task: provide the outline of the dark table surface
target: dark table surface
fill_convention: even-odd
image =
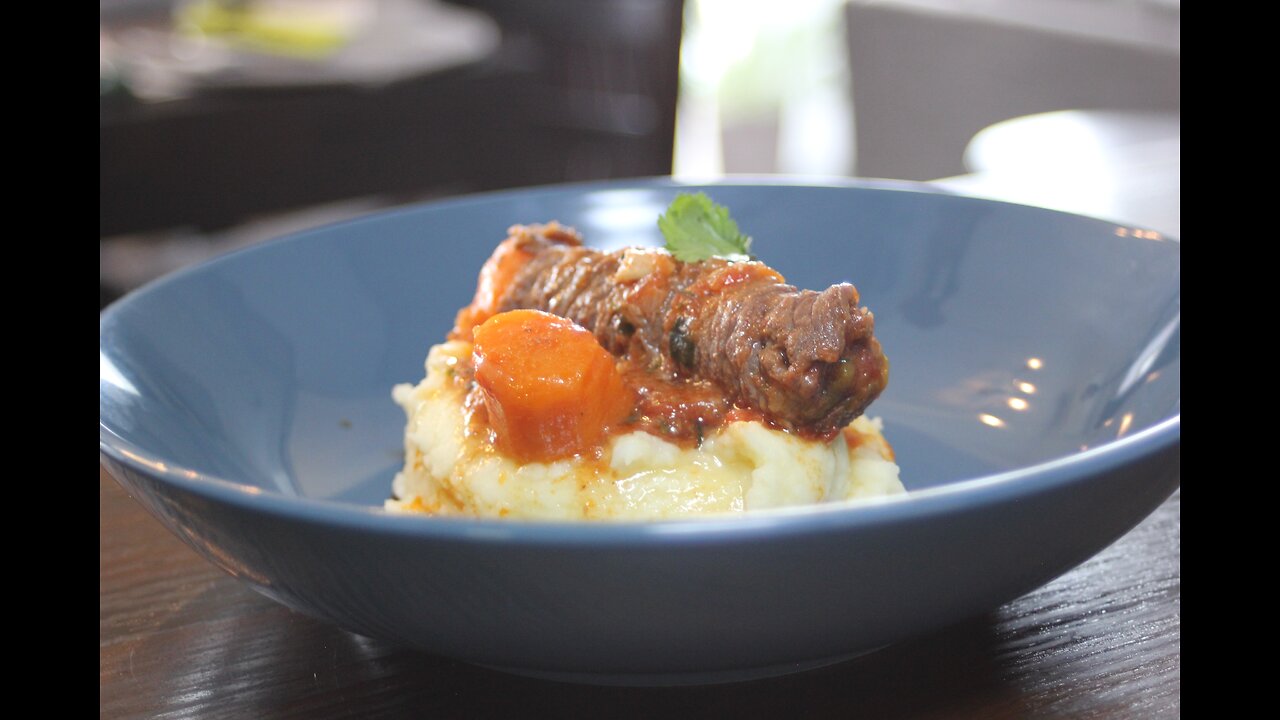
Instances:
[[[1036,717],[1111,718],[1177,717],[1180,713],[1180,491],[1142,524],[1091,560],[1039,590],[968,623],[824,669],[749,683],[680,688],[616,688],[569,685],[511,676],[354,635],[275,604],[210,565],[162,527],[103,470],[100,474],[100,708],[102,717],[287,717],[310,718],[387,716],[442,717],[667,717],[671,713],[742,717],[1007,718]]]

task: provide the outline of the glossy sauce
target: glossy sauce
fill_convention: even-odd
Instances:
[[[644,368],[623,359],[617,363],[624,385],[637,397],[634,409],[622,422],[610,428],[609,436],[637,431],[646,432],[686,449],[699,447],[703,439],[724,425],[734,422],[755,422],[775,427],[762,413],[753,409],[740,407],[728,401],[717,387],[709,381],[678,378],[663,378]],[[452,381],[465,391],[464,408],[468,435],[478,437],[488,446],[494,446],[496,439],[495,432],[490,423],[482,392],[474,381],[474,361],[469,358],[452,367]],[[599,458],[603,444],[578,456]]]

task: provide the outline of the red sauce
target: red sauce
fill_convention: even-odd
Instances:
[[[734,408],[715,385],[702,380],[665,379],[623,360],[619,365],[625,385],[635,393],[637,403],[634,410],[617,430],[621,432],[641,430],[686,447],[697,447],[708,433],[724,424],[728,415]]]
[[[734,422],[755,422],[771,425],[762,413],[753,409],[740,407],[728,401],[717,387],[708,381],[679,378],[665,379],[624,359],[617,363],[624,385],[635,394],[636,404],[629,416],[611,430],[613,435],[642,430],[686,449],[700,446],[704,438],[722,426]],[[492,445],[496,440],[483,399],[483,394],[475,383],[472,360],[468,357],[453,368],[453,381],[465,391],[464,414],[468,434]]]
[[[784,283],[785,279],[781,274],[761,262],[737,262],[724,265],[704,275],[689,287],[690,291],[701,296],[719,295],[729,288],[743,283],[761,281],[776,283]]]

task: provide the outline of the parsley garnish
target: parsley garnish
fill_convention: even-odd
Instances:
[[[697,262],[716,256],[737,261],[750,260],[751,238],[740,233],[737,225],[729,216],[728,209],[713,202],[703,193],[690,194],[682,193],[675,198],[665,213],[658,218],[658,225],[666,239],[665,247],[678,260],[686,262]]]

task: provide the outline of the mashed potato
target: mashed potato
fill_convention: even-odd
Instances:
[[[547,463],[519,463],[494,450],[481,433],[469,432],[464,389],[452,379],[454,366],[470,357],[470,343],[454,341],[432,347],[426,362],[427,376],[418,386],[396,385],[392,396],[406,411],[405,468],[395,476],[389,510],[454,515],[570,520],[591,519],[657,519],[732,513],[776,507],[880,497],[904,492],[892,452],[881,433],[880,421],[859,417],[829,443],[811,441],[752,422],[731,422],[706,437],[699,447],[686,449],[641,430],[611,437],[598,458],[573,458]]]

